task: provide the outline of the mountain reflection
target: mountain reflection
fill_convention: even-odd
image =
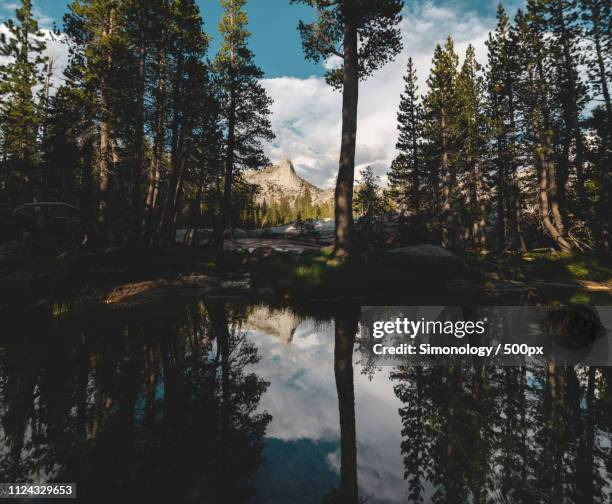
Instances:
[[[62,322],[33,319],[26,328],[0,341],[0,481],[42,481],[75,482],[81,502],[264,503],[507,503],[609,503],[612,491],[612,369],[588,367],[506,368],[485,367],[476,360],[471,367],[378,367],[367,351],[367,342],[357,339],[359,307],[344,307],[332,317],[307,317],[290,308],[242,307],[218,299],[189,304],[177,313],[133,313],[119,322],[100,317]]]

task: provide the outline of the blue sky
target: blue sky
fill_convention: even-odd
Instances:
[[[251,0],[247,5],[252,35],[250,47],[255,52],[258,64],[264,69],[266,76],[273,77],[284,75],[291,75],[297,77],[307,77],[311,75],[322,75],[324,71],[323,67],[304,60],[297,28],[298,20],[308,19],[313,15],[307,6],[290,4],[288,0]],[[216,51],[219,41],[217,28],[222,12],[219,0],[199,0],[205,30],[214,37],[211,49],[212,55]],[[33,0],[43,26],[48,27],[53,21],[61,28],[63,15],[67,10],[68,0]],[[12,15],[17,0],[0,0],[0,20]]]
[[[304,78],[313,75],[321,76],[324,72],[322,65],[316,65],[304,59],[296,24],[301,19],[309,20],[312,16],[311,9],[302,5],[290,4],[289,0],[250,0],[247,5],[252,34],[251,47],[256,55],[257,61],[268,77],[290,76]],[[459,0],[438,0],[429,2],[434,6],[451,8],[459,13],[470,11],[476,12],[485,17],[489,17],[495,15],[496,0],[463,1]],[[62,27],[62,17],[67,9],[68,0],[33,0],[43,26],[48,27],[53,21],[58,27]],[[206,31],[213,35],[212,54],[217,49],[219,40],[217,27],[222,11],[219,0],[199,0]],[[11,15],[17,0],[0,0],[0,20]],[[405,4],[409,10],[416,4],[423,3],[409,0]]]

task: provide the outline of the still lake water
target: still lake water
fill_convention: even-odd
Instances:
[[[79,502],[110,503],[278,503],[355,502],[355,492],[367,503],[431,502],[604,503],[612,501],[612,368],[395,368],[378,366],[363,354],[355,337],[359,307],[342,307],[322,315],[314,310],[239,305],[219,300],[204,300],[171,310],[150,309],[113,317],[106,315],[60,321],[40,315],[4,332],[0,342],[0,482],[76,482]]]

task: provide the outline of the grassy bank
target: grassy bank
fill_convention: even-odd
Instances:
[[[384,297],[390,294],[411,292],[424,294],[439,291],[440,287],[457,272],[444,267],[432,268],[399,267],[382,254],[373,254],[367,257],[359,256],[343,262],[333,258],[332,248],[325,248],[318,254],[282,255],[257,262],[249,267],[254,288],[265,289],[273,289],[282,294],[298,298],[321,298],[325,299],[341,297]]]
[[[536,252],[520,256],[506,256],[499,258],[467,258],[466,263],[442,266],[411,266],[409,262],[398,264],[382,251],[341,262],[334,258],[331,248],[300,254],[257,250],[253,252],[225,251],[217,257],[205,248],[177,247],[166,249],[125,247],[86,251],[81,250],[55,257],[30,257],[16,249],[0,255],[0,306],[17,307],[55,302],[70,307],[103,303],[137,294],[164,300],[200,292],[227,293],[255,300],[317,301],[352,299],[390,304],[410,299],[417,304],[459,303],[463,302],[512,304],[543,300],[597,304],[611,304],[612,266],[610,258],[593,255],[565,255]],[[226,287],[233,282],[237,287]]]
[[[590,254],[582,255],[553,253],[546,251],[540,252],[530,252],[523,255],[510,255],[499,258],[479,260],[475,258],[469,259],[470,264],[483,268],[490,272],[497,274],[502,279],[522,281],[567,279],[600,282],[607,282],[612,281],[612,258],[601,254]]]

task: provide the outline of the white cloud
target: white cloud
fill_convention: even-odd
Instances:
[[[54,19],[45,13],[38,4],[40,2],[34,2],[33,11],[33,15],[41,28],[46,28],[48,29],[53,27]],[[20,2],[10,1],[4,1],[0,0],[0,12],[3,18],[15,18],[15,10],[21,7]]]
[[[486,16],[465,7],[442,7],[429,1],[412,3],[406,9],[402,26],[404,49],[401,55],[360,86],[358,134],[356,160],[358,178],[360,170],[369,165],[386,181],[385,175],[395,154],[395,145],[397,137],[396,116],[408,56],[413,58],[419,77],[420,92],[424,93],[434,47],[438,43],[442,43],[449,34],[453,35],[458,53],[463,54],[469,43],[475,46],[477,58],[483,65],[486,61],[486,48],[484,43],[488,33],[495,25],[493,3],[489,11],[490,15]],[[341,128],[341,93],[330,88],[323,78],[313,77],[302,79],[287,76],[262,80],[263,84],[274,100],[272,123],[277,138],[266,147],[268,156],[274,161],[291,158],[299,174],[320,187],[333,187],[338,165]],[[68,48],[61,37],[58,41],[49,41],[52,32],[44,29],[49,50],[56,58],[55,86],[61,82],[63,69],[67,62]],[[333,68],[338,62],[333,58],[324,63],[327,68]],[[6,13],[11,4],[4,2],[0,4],[0,12]],[[41,19],[41,26],[50,25],[50,19]],[[5,25],[0,25],[0,30],[6,30]]]
[[[290,345],[285,345],[272,336],[250,331],[247,335],[257,346],[261,360],[249,369],[271,384],[259,402],[259,411],[268,411],[273,417],[266,431],[266,437],[287,441],[306,439],[316,442],[323,441],[339,441],[339,424],[338,399],[334,374],[334,324],[317,324],[310,320],[305,320],[297,328]],[[363,373],[359,351],[354,351],[354,368],[355,414],[357,429],[357,447],[360,494],[376,502],[400,503],[406,501],[406,485],[403,478],[403,466],[401,450],[402,434],[402,423],[399,411],[402,404],[394,393],[394,383],[390,378],[391,368],[387,367],[371,376]],[[340,466],[339,450],[328,454],[327,461],[331,468],[339,474]]]
[[[476,11],[460,11],[454,8],[437,6],[430,2],[422,3],[418,2],[406,9],[402,26],[404,49],[401,55],[360,86],[359,115],[356,160],[357,173],[369,164],[378,175],[384,176],[394,156],[397,136],[396,117],[406,64],[409,56],[413,58],[419,77],[420,92],[424,93],[434,47],[438,43],[443,43],[449,34],[453,36],[458,54],[464,54],[469,42],[475,47],[478,60],[484,65],[486,58],[485,42],[488,32],[495,27],[494,17],[484,17]],[[263,84],[275,101],[272,122],[277,139],[267,147],[267,154],[274,161],[291,157],[299,174],[314,183],[323,187],[332,187],[338,167],[341,124],[341,94],[331,89],[322,78],[312,77],[305,79],[282,77],[264,80]],[[326,67],[333,66],[334,62],[327,62]]]
[[[68,64],[69,52],[69,48],[67,38],[64,34],[57,34],[50,30],[46,29],[41,29],[46,48],[42,56],[53,59],[53,66],[54,72],[51,81],[51,90],[52,94],[61,84],[63,79],[63,71]],[[11,35],[5,23],[0,24],[0,34],[4,34],[7,38]],[[9,58],[5,56],[0,56],[0,64],[8,64]]]

